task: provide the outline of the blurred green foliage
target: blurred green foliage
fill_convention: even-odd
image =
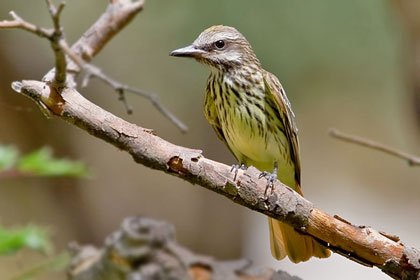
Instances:
[[[52,157],[52,151],[47,148],[41,148],[21,158],[18,163],[18,168],[22,171],[44,176],[68,176],[83,177],[87,175],[87,168],[85,164],[77,161],[73,161],[65,159],[56,159]]]
[[[88,173],[87,166],[82,162],[63,159],[57,159],[53,157],[51,149],[45,147],[34,151],[26,155],[19,157],[19,152],[13,145],[3,146],[0,145],[0,172],[10,170],[14,168],[16,171],[26,175],[49,176],[59,176],[82,177],[86,177]]]
[[[86,177],[88,174],[87,166],[82,162],[65,159],[58,159],[53,157],[51,149],[44,147],[22,156],[14,145],[0,145],[0,175],[11,171],[12,176],[16,177],[29,175],[34,176],[47,176]],[[26,226],[11,228],[6,228],[0,225],[0,255],[10,255],[14,254],[20,250],[27,249],[35,250],[48,255],[52,252],[53,247],[46,229],[35,225],[30,224]],[[58,271],[63,270],[69,263],[70,259],[69,252],[65,252],[48,258],[21,272],[16,276],[11,279],[16,280],[26,280],[33,279],[51,271]]]
[[[33,225],[28,225],[23,227],[19,227],[8,229],[0,225],[0,254],[11,254],[26,248],[39,251],[43,253],[48,253],[52,251],[52,246],[50,242],[48,237],[48,233],[46,229]]]
[[[35,250],[44,254],[50,255],[53,248],[48,230],[32,224],[22,227],[6,228],[0,225],[0,255],[12,255],[16,253],[20,250],[27,249]],[[70,257],[69,252],[65,251],[59,254],[54,255],[26,269],[11,279],[16,280],[27,280],[35,278],[51,271],[61,271],[70,263]]]

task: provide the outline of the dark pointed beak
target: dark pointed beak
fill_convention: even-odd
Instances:
[[[197,48],[192,45],[178,49],[175,50],[170,53],[171,56],[182,57],[196,57],[200,55],[201,54],[205,53],[205,51]]]

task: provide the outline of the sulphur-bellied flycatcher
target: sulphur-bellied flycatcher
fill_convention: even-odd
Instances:
[[[300,188],[300,168],[299,149],[296,126],[292,109],[282,86],[276,76],[263,69],[251,46],[244,36],[233,27],[223,26],[213,26],[202,32],[192,45],[172,51],[171,56],[191,57],[204,64],[210,66],[211,70],[207,83],[204,107],[205,116],[214,129],[218,137],[224,142],[240,163],[249,166],[254,166],[270,175],[269,180],[278,177],[280,181],[289,186],[302,195]],[[324,247],[311,237],[300,234],[291,227],[273,218],[269,218],[269,223],[271,250],[274,257],[279,260],[288,255],[291,261],[296,263],[307,260],[313,256],[321,258],[328,257],[331,253]]]

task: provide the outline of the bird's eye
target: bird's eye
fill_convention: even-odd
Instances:
[[[219,40],[215,42],[215,44],[216,48],[221,49],[225,46],[225,42],[223,40]]]

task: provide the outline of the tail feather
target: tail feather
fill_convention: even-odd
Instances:
[[[330,256],[330,251],[310,236],[301,234],[292,227],[277,220],[269,217],[269,226],[271,250],[273,257],[279,260],[283,259],[287,255],[292,262],[297,263],[309,260],[312,256],[320,258],[326,258]],[[303,195],[299,183],[294,188],[302,197]]]
[[[313,253],[314,256],[320,258],[328,258],[331,254],[330,250],[329,250],[325,247],[318,243],[315,239],[311,238],[312,239]]]
[[[283,259],[287,255],[292,262],[297,263],[309,260],[312,256],[320,258],[326,258],[330,256],[330,251],[311,237],[309,236],[298,233],[294,228],[275,219],[269,217],[270,237],[272,256],[279,260]]]
[[[286,251],[284,243],[283,238],[282,232],[280,228],[280,223],[277,223],[275,219],[269,218],[268,219],[269,224],[270,242],[271,250],[273,257],[277,259],[278,260],[285,258],[287,254]]]

